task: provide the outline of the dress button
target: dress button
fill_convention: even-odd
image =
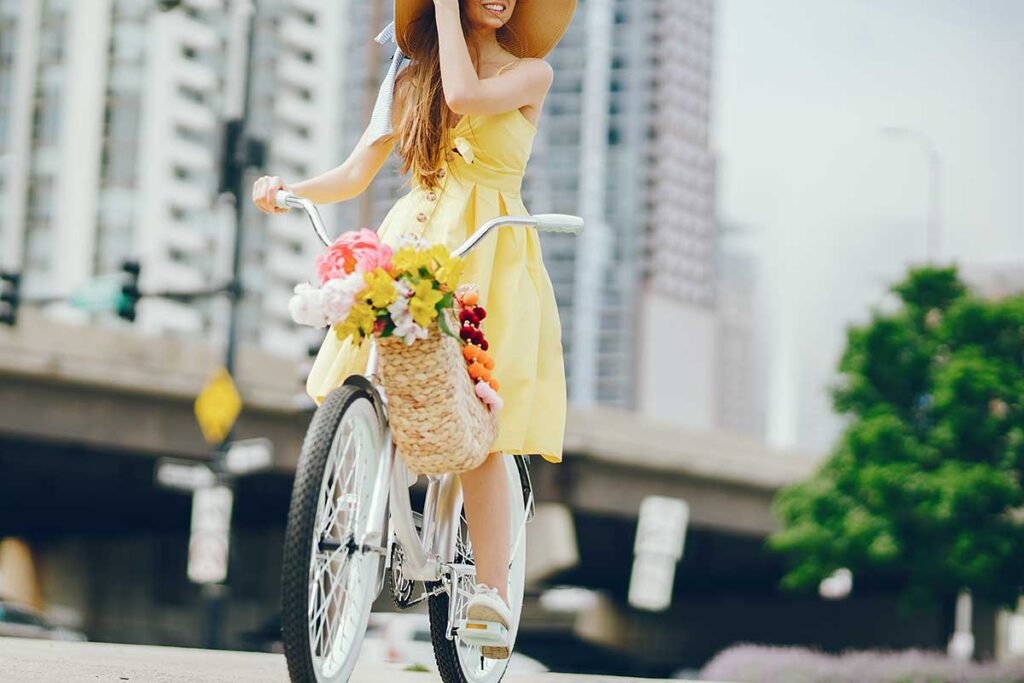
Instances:
[[[437,197],[437,196],[436,192],[432,191],[431,191],[427,193],[426,197],[428,201],[432,202],[436,201]]]
[[[426,222],[427,218],[426,214],[422,212],[419,212],[416,217],[417,221],[421,223]]]

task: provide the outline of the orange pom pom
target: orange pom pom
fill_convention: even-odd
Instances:
[[[478,362],[474,362],[470,364],[468,369],[470,377],[475,380],[480,380],[483,376],[483,374],[487,372],[484,366]]]
[[[479,379],[485,382],[489,383],[492,378],[490,370],[485,368],[481,375]]]
[[[478,302],[479,298],[477,292],[469,291],[462,295],[461,303],[465,306],[475,306]]]
[[[467,344],[462,349],[462,354],[467,362],[472,362],[478,359],[482,352],[479,347],[471,344]]]
[[[495,366],[495,361],[490,356],[486,356],[482,361],[486,369],[490,370],[494,370]]]
[[[496,391],[500,391],[500,386],[498,381],[497,380],[492,378],[488,382],[492,389]]]

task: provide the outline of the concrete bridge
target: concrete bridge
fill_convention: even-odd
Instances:
[[[209,454],[192,413],[192,403],[222,354],[202,340],[144,337],[126,329],[61,324],[26,310],[16,328],[0,328],[0,435],[31,441],[65,443],[147,457],[171,455],[205,459]],[[536,467],[539,487],[549,499],[557,498],[580,510],[611,514],[635,515],[642,497],[654,494],[680,496],[689,501],[694,525],[760,535],[771,531],[770,499],[775,489],[809,475],[818,460],[813,454],[772,450],[757,441],[725,433],[689,431],[618,410],[570,409],[565,440],[566,463],[560,468]],[[297,363],[256,349],[242,348],[236,380],[246,405],[236,427],[236,438],[266,437],[274,441],[277,469],[293,472],[309,417],[308,406],[302,405]]]
[[[770,503],[777,488],[810,475],[819,458],[807,453],[774,451],[753,440],[726,434],[685,430],[625,412],[596,408],[570,411],[562,466],[539,463],[531,468],[540,506],[530,537],[531,576],[537,586],[566,583],[595,589],[599,598],[581,614],[562,616],[547,613],[532,599],[524,621],[524,648],[535,633],[537,653],[554,655],[568,638],[593,644],[595,661],[639,650],[653,664],[678,662],[682,638],[694,645],[686,661],[701,662],[733,637],[726,632],[712,637],[689,621],[707,619],[714,594],[773,596],[779,572],[777,560],[764,557],[763,538],[775,528]],[[205,340],[143,337],[131,329],[58,323],[34,311],[24,311],[16,328],[0,328],[0,472],[0,527],[36,543],[53,572],[89,558],[97,575],[117,575],[132,580],[115,558],[139,547],[113,540],[117,533],[139,539],[154,532],[186,545],[188,497],[152,487],[152,459],[168,454],[202,460],[210,456],[191,411],[193,400],[222,355]],[[268,437],[275,445],[275,472],[240,484],[236,512],[240,541],[232,566],[235,573],[248,544],[262,543],[262,560],[280,542],[290,484],[310,412],[300,401],[301,389],[296,362],[244,347],[239,354],[237,381],[245,406],[236,428],[235,438]],[[686,499],[690,507],[690,530],[674,599],[687,605],[687,619],[673,612],[655,619],[625,607],[637,513],[642,498],[656,494]],[[51,576],[47,593],[88,613],[89,625],[102,633],[119,634],[124,615],[108,613],[88,587],[69,588]],[[184,616],[173,634],[135,629],[136,642],[196,644],[193,618]],[[268,607],[254,597],[244,622],[251,628]],[[263,578],[258,592],[274,602],[274,578]],[[195,599],[188,587],[172,582],[185,603]],[[714,608],[715,618],[747,610],[738,602],[731,612]],[[145,613],[141,596],[136,618]]]

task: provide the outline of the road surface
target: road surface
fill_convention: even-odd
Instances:
[[[118,683],[126,681],[136,683],[289,683],[283,655],[271,654],[99,643],[75,643],[6,638],[0,638],[0,679],[5,683]],[[431,683],[437,680],[436,674],[404,671],[402,666],[369,664],[357,669],[352,679],[353,683]],[[531,673],[507,676],[504,683],[650,683],[652,679],[640,679]]]

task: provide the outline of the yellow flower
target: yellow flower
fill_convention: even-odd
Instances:
[[[376,317],[376,313],[370,305],[363,303],[353,306],[346,320],[341,324],[336,326],[335,333],[340,342],[348,337],[352,337],[357,340],[372,333]]]
[[[382,268],[378,268],[373,271],[364,275],[367,286],[364,296],[368,299],[375,308],[385,308],[395,301],[397,297],[394,281],[389,273]]]
[[[439,266],[434,274],[435,277],[440,284],[447,289],[452,290],[458,285],[459,280],[463,273],[465,265],[464,260],[460,258],[451,256],[446,248],[442,245],[437,245],[430,250],[432,256]]]
[[[437,312],[435,306],[440,302],[444,295],[435,289],[431,280],[422,280],[414,286],[414,294],[409,303],[409,311],[416,323],[422,327],[428,327],[436,316]]]
[[[400,249],[393,255],[392,262],[395,269],[399,272],[418,273],[420,268],[424,267],[429,268],[431,264],[432,260],[429,252],[424,250],[418,250],[412,247],[405,247]]]

